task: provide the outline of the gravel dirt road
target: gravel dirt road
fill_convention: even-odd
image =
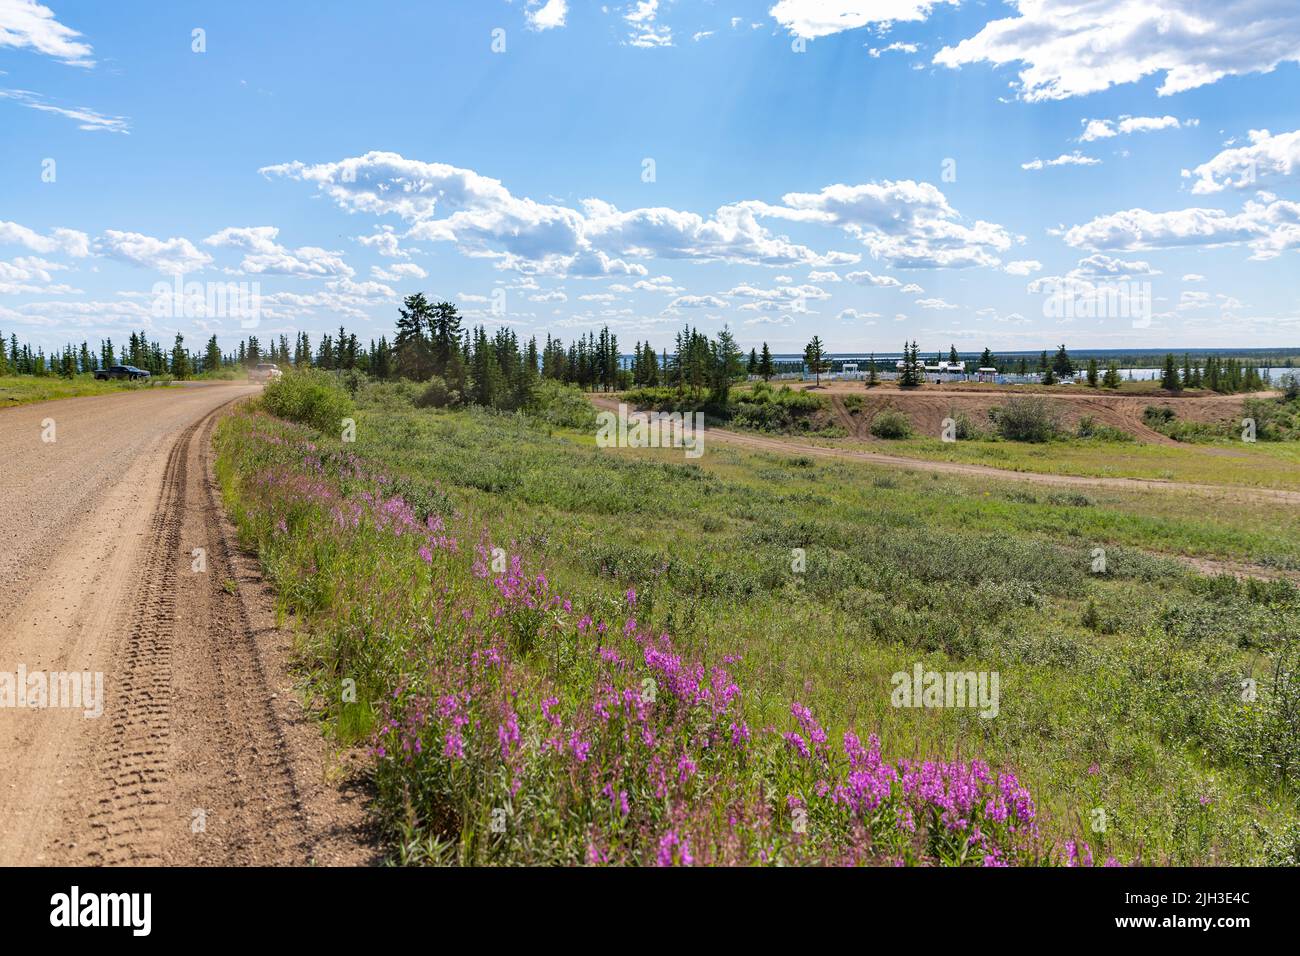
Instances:
[[[292,690],[290,635],[276,627],[273,601],[254,560],[238,551],[211,472],[211,434],[229,404],[258,392],[257,386],[213,384],[62,400],[0,410],[0,580],[5,598],[0,609],[0,680],[57,672],[103,674],[103,715],[86,717],[87,707],[0,706],[0,864],[341,864],[374,862],[375,844],[365,830],[362,794],[337,786],[338,764]]]

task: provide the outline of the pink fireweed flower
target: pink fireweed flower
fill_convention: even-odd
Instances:
[[[676,865],[691,866],[694,861],[686,838],[679,838],[675,831],[668,831],[660,840],[656,861],[658,866],[664,867]]]
[[[637,600],[637,593],[635,588],[629,588],[625,595],[628,605],[632,607],[635,607]]]
[[[443,756],[452,759],[463,759],[465,755],[464,752],[464,742],[459,732],[454,730],[446,734],[443,751]]]
[[[629,816],[630,810],[628,799],[628,795],[626,790],[615,790],[613,785],[608,783],[602,788],[601,792],[609,801],[612,809],[617,809],[622,817]]]
[[[591,745],[580,738],[579,734],[576,730],[571,733],[569,744],[571,750],[576,761],[580,763],[586,762],[590,753]]]
[[[796,718],[802,729],[817,750],[822,750],[827,740],[825,732],[817,722],[808,708],[797,702],[792,702],[791,713]]]
[[[695,762],[688,756],[684,754],[678,759],[679,783],[686,783],[695,773],[697,768]]]
[[[553,726],[558,728],[562,723],[562,719],[554,713],[554,708],[558,705],[559,701],[558,697],[551,696],[543,700],[541,704],[542,712],[545,720]]]
[[[508,761],[512,752],[520,744],[520,733],[517,716],[513,709],[508,709],[505,720],[498,727],[498,737],[501,749],[501,756],[503,761]]]
[[[1092,867],[1092,855],[1089,845],[1085,842],[1076,843],[1073,839],[1065,844],[1067,859],[1067,867]]]
[[[801,757],[806,758],[810,757],[810,752],[806,742],[802,736],[794,732],[785,732],[782,736],[790,747],[798,753]]]

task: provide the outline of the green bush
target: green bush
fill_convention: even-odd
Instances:
[[[1092,439],[1113,442],[1130,442],[1134,440],[1133,436],[1127,432],[1098,422],[1093,416],[1082,416],[1076,427],[1076,437],[1083,439]]]
[[[1293,372],[1283,374],[1279,382],[1279,386],[1282,390],[1284,400],[1288,402],[1293,402],[1300,398],[1300,376]]]
[[[266,410],[279,417],[308,425],[322,432],[338,434],[341,420],[352,415],[354,408],[351,398],[331,375],[317,370],[287,373],[269,383],[264,390],[261,400]]]
[[[871,434],[877,438],[894,440],[910,438],[912,434],[912,427],[909,419],[901,412],[891,409],[887,409],[882,411],[873,418],[870,427]]]
[[[1243,418],[1253,418],[1256,423],[1256,437],[1262,441],[1290,441],[1300,439],[1300,402],[1282,399],[1246,399],[1243,405]],[[1231,421],[1225,431],[1232,437],[1239,436],[1238,421]]]
[[[442,408],[459,404],[460,400],[459,393],[449,387],[445,380],[441,376],[434,375],[428,381],[423,389],[414,399],[414,405],[418,408]]]
[[[414,405],[419,393],[419,385],[409,380],[402,379],[394,381],[368,381],[362,390],[360,398],[362,406],[373,406],[386,411],[404,411]]]
[[[535,415],[539,420],[553,427],[581,430],[594,430],[596,426],[596,412],[579,387],[545,379],[541,384],[536,394],[538,409]]]
[[[1035,397],[1012,397],[1004,406],[990,411],[990,417],[994,418],[999,435],[1008,440],[1027,442],[1046,442],[1056,437],[1059,430],[1059,417],[1047,400]]]
[[[953,420],[955,427],[955,438],[960,441],[984,438],[983,434],[977,429],[966,412],[950,409],[948,415]]]
[[[1171,422],[1176,418],[1176,414],[1172,408],[1160,406],[1148,406],[1144,409],[1143,416],[1144,422],[1149,426],[1156,429]]]
[[[731,402],[724,407],[708,400],[707,396],[692,398],[689,392],[679,392],[671,386],[645,387],[626,392],[623,399],[633,407],[664,412],[687,412],[702,411],[710,418],[739,427],[775,433],[807,431],[816,426],[815,416],[829,405],[825,398],[805,391],[797,391],[785,385],[775,388],[765,382],[758,382],[748,391],[738,391]]]

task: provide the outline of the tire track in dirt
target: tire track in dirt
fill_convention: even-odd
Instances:
[[[108,710],[111,721],[108,744],[97,752],[95,762],[98,792],[87,820],[90,830],[86,852],[89,863],[161,863],[161,833],[164,826],[172,701],[172,648],[174,629],[175,556],[179,547],[190,442],[199,423],[187,427],[169,451],[162,487],[149,527],[150,545],[134,599],[129,603],[131,624],[124,655],[114,666],[120,704]]]
[[[859,425],[849,412],[841,396],[832,394],[828,396],[830,403],[839,422],[850,437],[861,437]]]
[[[193,630],[206,629],[208,641],[203,654],[185,654],[179,678],[187,686],[199,689],[198,700],[207,706],[194,706],[177,756],[178,790],[189,797],[175,801],[180,808],[190,804],[191,832],[175,829],[166,853],[168,863],[216,863],[242,865],[288,864],[315,857],[315,841],[290,759],[291,750],[274,703],[280,700],[264,667],[243,589],[245,576],[236,559],[206,455],[217,418],[211,415],[203,424],[190,463],[201,491],[189,513],[186,542],[205,548],[206,571],[192,574],[195,595],[182,605]],[[220,776],[214,781],[206,764],[215,754]],[[203,812],[202,834],[193,833],[195,811]],[[190,549],[183,549],[181,561],[189,561]]]

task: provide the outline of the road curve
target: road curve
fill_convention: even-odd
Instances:
[[[5,705],[0,692],[0,864],[283,864],[371,862],[359,797],[344,798],[327,781],[322,736],[292,694],[289,636],[276,629],[268,591],[253,560],[238,552],[211,473],[211,434],[229,404],[258,392],[257,386],[212,384],[69,399],[0,410],[0,579],[6,599],[0,609],[0,678],[53,672],[103,674],[103,715],[86,717],[87,708]]]

